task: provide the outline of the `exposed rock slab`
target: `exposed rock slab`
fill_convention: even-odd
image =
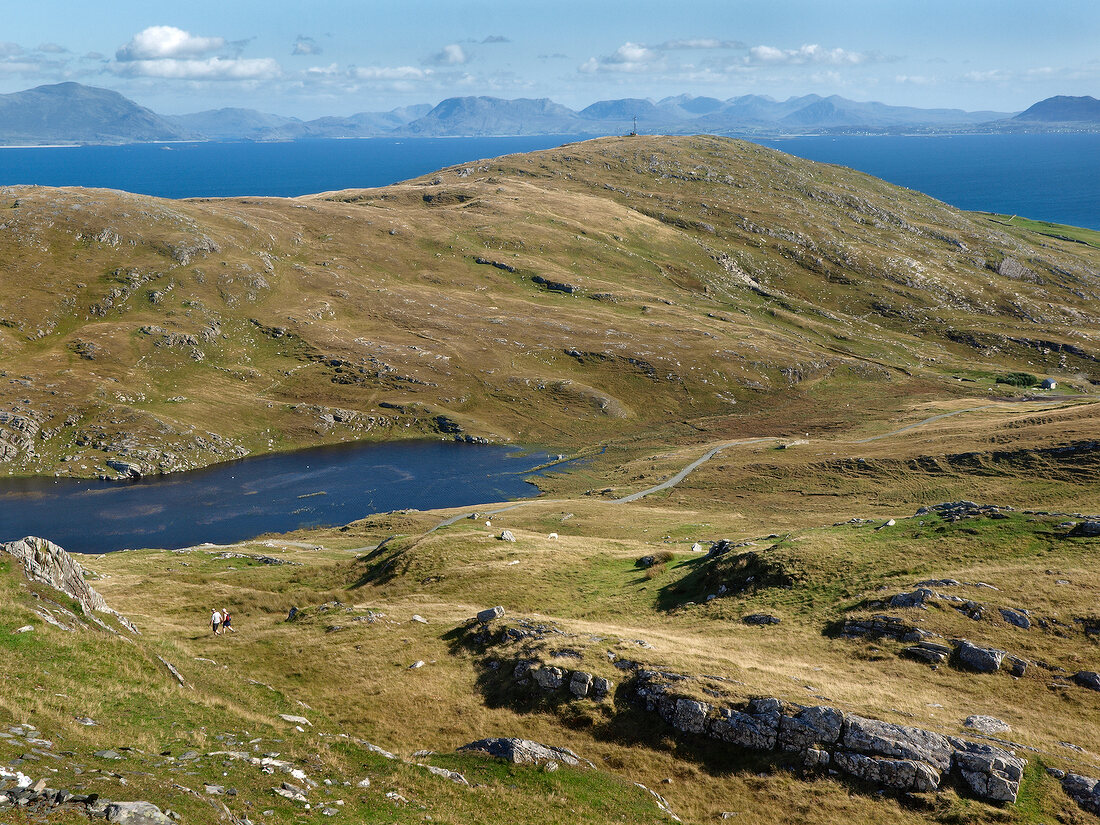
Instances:
[[[516,764],[546,762],[561,762],[576,767],[587,762],[569,749],[545,745],[529,740],[517,738],[487,738],[472,742],[459,748],[458,751],[480,751]]]
[[[29,536],[19,540],[0,544],[0,550],[18,560],[22,565],[27,578],[48,585],[77,601],[86,616],[94,618],[95,612],[106,613],[113,616],[133,633],[137,633],[136,627],[123,616],[109,607],[101,595],[86,582],[84,568],[63,548],[43,538]]]

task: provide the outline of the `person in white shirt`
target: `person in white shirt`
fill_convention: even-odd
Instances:
[[[220,634],[222,620],[222,615],[220,611],[214,608],[211,617],[212,630],[215,636]]]

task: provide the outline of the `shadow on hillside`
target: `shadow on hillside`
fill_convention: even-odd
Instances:
[[[357,557],[353,564],[353,568],[359,568],[359,577],[349,585],[349,589],[355,590],[368,585],[382,585],[388,583],[406,570],[405,551],[388,549],[386,545],[395,537],[391,536],[378,544],[373,550],[362,556]]]

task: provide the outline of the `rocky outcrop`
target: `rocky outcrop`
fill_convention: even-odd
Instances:
[[[974,797],[993,803],[1015,802],[1026,761],[1000,748],[945,736],[928,730],[863,717],[826,706],[803,706],[770,698],[753,698],[741,707],[713,704],[682,693],[692,679],[682,675],[646,669],[638,671],[629,691],[645,710],[656,713],[678,731],[722,741],[749,751],[776,753],[804,769],[827,769],[890,791],[919,793],[938,790],[947,775]]]
[[[105,613],[113,616],[132,633],[137,633],[136,628],[126,618],[109,607],[99,593],[87,583],[83,567],[65,550],[48,540],[32,536],[15,541],[0,544],[0,551],[8,554],[20,562],[28,579],[46,584],[78,602],[85,616],[97,621],[95,613]]]
[[[1100,815],[1100,780],[1072,773],[1068,773],[1062,780],[1063,789],[1081,808],[1095,814]]]
[[[984,673],[992,673],[999,670],[1007,652],[999,649],[980,647],[966,640],[960,640],[955,650],[960,665],[974,671]]]
[[[532,763],[561,762],[571,766],[592,765],[569,749],[544,745],[530,740],[515,738],[485,738],[457,748],[459,752],[478,751],[517,764]]]

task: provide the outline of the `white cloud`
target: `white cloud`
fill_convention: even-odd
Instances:
[[[111,63],[111,70],[120,75],[134,77],[150,77],[170,79],[203,80],[259,80],[275,78],[281,74],[281,68],[275,60],[270,58],[256,58],[252,59],[211,57],[204,59],[147,59]]]
[[[322,49],[318,43],[311,37],[300,35],[296,38],[292,51],[292,55],[317,55],[322,53]]]
[[[1001,82],[1011,80],[1013,76],[1010,72],[998,69],[974,71],[966,72],[962,77],[963,81],[978,83]]]
[[[856,65],[881,59],[877,55],[850,51],[841,48],[825,49],[816,44],[807,44],[795,49],[782,49],[766,45],[752,46],[745,60],[746,64],[767,65],[787,65],[814,64],[837,65]]]
[[[116,52],[116,60],[121,61],[130,61],[153,60],[197,57],[225,47],[224,37],[199,37],[172,26],[153,26],[145,29],[137,34]]]
[[[397,67],[363,67],[351,69],[350,74],[357,79],[364,80],[419,80],[428,78],[433,74],[432,70],[408,66],[399,66]]]
[[[443,47],[441,51],[428,58],[427,62],[434,65],[449,66],[462,65],[467,63],[469,59],[468,56],[459,44],[450,44]]]
[[[340,72],[337,63],[332,63],[327,66],[316,66],[310,67],[305,70],[305,74],[309,76],[335,76],[341,73]]]
[[[36,50],[42,53],[55,54],[64,54],[70,51],[66,48],[56,43],[51,42],[47,42],[39,45]]]
[[[0,42],[0,58],[7,58],[21,55],[24,53],[24,49],[18,44],[13,42]]]
[[[589,74],[600,72],[635,73],[652,70],[660,61],[662,56],[658,51],[641,44],[626,42],[617,49],[612,55],[603,57],[598,59],[594,57],[590,58],[578,67],[578,71]]]
[[[894,79],[896,83],[901,84],[922,86],[936,83],[935,78],[921,75],[896,75]]]

